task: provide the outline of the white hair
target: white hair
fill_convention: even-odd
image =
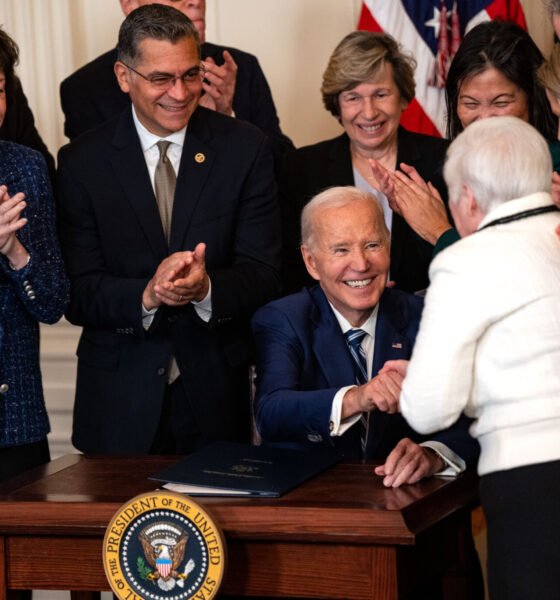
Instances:
[[[552,162],[548,144],[538,131],[527,123],[515,117],[500,116],[485,118],[470,125],[450,144],[444,169],[444,177],[448,187],[450,202],[458,203],[465,185],[470,188],[479,207],[485,213],[505,202],[538,192],[550,192],[551,184]]]
[[[353,186],[340,186],[329,188],[314,196],[304,207],[301,216],[301,236],[302,244],[308,247],[312,246],[314,242],[314,217],[318,210],[326,208],[333,208],[340,207],[354,203],[366,201],[371,203],[374,207],[377,213],[377,220],[380,231],[387,242],[391,238],[385,223],[383,209],[375,197],[371,193],[359,189]]]

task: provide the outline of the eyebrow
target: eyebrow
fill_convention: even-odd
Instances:
[[[515,93],[509,93],[505,92],[500,94],[499,94],[491,99],[493,101],[503,97],[512,98],[515,96]],[[462,100],[466,99],[478,102],[478,98],[465,94],[459,95],[459,99]]]

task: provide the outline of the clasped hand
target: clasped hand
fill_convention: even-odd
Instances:
[[[203,88],[205,93],[200,100],[200,105],[210,109],[227,115],[231,115],[233,110],[233,100],[236,83],[237,70],[238,68],[231,55],[228,51],[223,51],[224,64],[219,67],[211,57],[206,58],[203,63],[204,69],[204,75]]]
[[[344,396],[343,400],[341,418],[345,419],[357,414],[365,412],[370,412],[375,409],[392,414],[399,412],[399,400],[403,377],[401,374],[394,370],[389,370],[386,372],[381,372],[375,377],[366,383],[362,385],[349,389]]]
[[[208,293],[209,287],[209,280],[205,266],[205,251],[206,247],[204,243],[199,243],[193,251],[176,252],[162,261],[143,293],[142,303],[148,311],[164,304],[170,306],[180,306],[185,305],[192,301],[202,301]]]
[[[0,188],[0,253],[7,257],[9,261],[17,267],[21,266],[20,263],[24,264],[27,253],[17,238],[16,232],[23,228],[27,222],[26,218],[20,216],[26,205],[24,193],[17,193],[10,197],[6,186],[2,185]],[[23,262],[17,259],[21,257]]]
[[[433,245],[444,232],[451,228],[445,206],[437,189],[429,182],[425,182],[414,167],[401,163],[401,171],[390,172],[377,161],[370,159],[370,165],[373,174],[380,186],[380,191],[386,195],[391,209],[403,217],[414,231],[425,240]]]

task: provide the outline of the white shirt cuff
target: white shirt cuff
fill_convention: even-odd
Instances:
[[[466,463],[462,458],[441,442],[430,440],[431,441],[424,442],[419,445],[429,448],[438,454],[446,464],[445,468],[437,473],[435,474],[441,476],[454,477],[466,470]]]
[[[209,286],[207,294],[204,299],[198,302],[194,301],[191,302],[193,305],[196,312],[200,319],[201,319],[207,323],[209,322],[212,316],[211,291],[211,281],[209,277]]]
[[[153,321],[155,314],[159,308],[157,307],[149,310],[145,308],[142,303],[142,322],[143,328],[147,331],[151,325]]]
[[[341,417],[343,397],[349,389],[357,387],[354,385],[344,387],[337,391],[334,397],[331,410],[331,414],[329,424],[330,433],[331,437],[343,435],[347,430],[360,420],[361,412],[348,418],[341,422]]]

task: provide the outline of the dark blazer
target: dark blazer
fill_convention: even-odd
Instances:
[[[279,196],[281,205],[283,228],[283,280],[285,293],[293,293],[303,286],[313,283],[304,266],[299,248],[300,244],[300,218],[303,207],[314,195],[330,187],[354,185],[349,138],[344,134],[336,138],[298,149],[287,156],[279,178]],[[396,283],[397,288],[410,292],[425,289],[428,285],[428,269],[432,256],[433,247],[418,236],[399,215],[393,214],[391,241],[391,267],[390,276]],[[398,133],[397,166],[402,162],[413,165],[424,179],[432,182],[447,203],[447,190],[441,173],[448,141],[433,137],[409,132],[400,126]]]
[[[148,452],[158,423],[171,355],[175,356],[201,433],[206,440],[243,438],[248,431],[247,366],[253,351],[248,320],[255,309],[279,293],[280,230],[271,155],[264,135],[253,126],[199,107],[189,121],[177,181],[169,249],[165,240],[152,187],[130,109],[112,121],[84,135],[59,151],[58,192],[61,242],[72,286],[68,320],[84,327],[78,349],[78,367],[73,442],[78,449],[89,452]],[[211,279],[212,317],[209,325],[199,319],[192,305],[177,308],[161,307],[147,333],[141,322],[141,295],[160,262],[173,251],[192,250],[198,242],[206,242],[206,267]]]
[[[329,424],[333,398],[339,389],[355,382],[354,366],[338,322],[321,288],[314,286],[273,302],[258,310],[252,321],[257,348],[257,380],[256,419],[259,430],[265,443],[284,442],[294,447],[311,448],[321,445],[334,445],[343,450],[347,457],[361,457],[359,426],[353,426],[340,437],[330,437]],[[387,360],[409,359],[418,329],[423,303],[422,299],[397,290],[386,289],[380,301],[377,319],[372,374],[376,374]],[[428,440],[412,430],[400,414],[394,415],[376,411],[372,415],[366,453],[367,457],[383,460],[403,437],[409,437],[417,442]],[[451,428],[430,437],[445,444],[470,464],[478,457],[478,445],[468,433],[468,421],[464,418]]]
[[[130,104],[129,96],[120,90],[113,69],[114,64],[117,59],[117,50],[113,49],[82,67],[63,81],[60,86],[61,105],[65,116],[64,133],[71,141],[80,134],[101,124],[122,111]],[[282,133],[269,86],[257,58],[250,54],[236,49],[204,42],[201,47],[202,58],[212,57],[218,65],[224,64],[223,51],[228,49],[238,67],[235,95],[233,101],[233,109],[237,118],[251,123],[259,128],[268,136],[275,156],[280,157],[293,148],[291,140]]]
[[[44,440],[50,429],[44,402],[39,363],[39,322],[54,323],[60,319],[67,304],[69,289],[56,235],[53,197],[44,159],[38,152],[17,144],[2,141],[0,145],[0,184],[7,185],[10,196],[23,191],[27,205],[22,214],[29,222],[16,234],[31,256],[28,265],[17,271],[11,269],[6,258],[0,254],[0,447],[19,446]]]
[[[15,77],[12,84],[7,86],[6,93],[7,107],[6,114],[0,128],[0,140],[12,141],[29,147],[40,152],[45,159],[51,181],[54,181],[55,167],[53,155],[51,155],[36,128],[33,114],[30,108],[19,79]]]

